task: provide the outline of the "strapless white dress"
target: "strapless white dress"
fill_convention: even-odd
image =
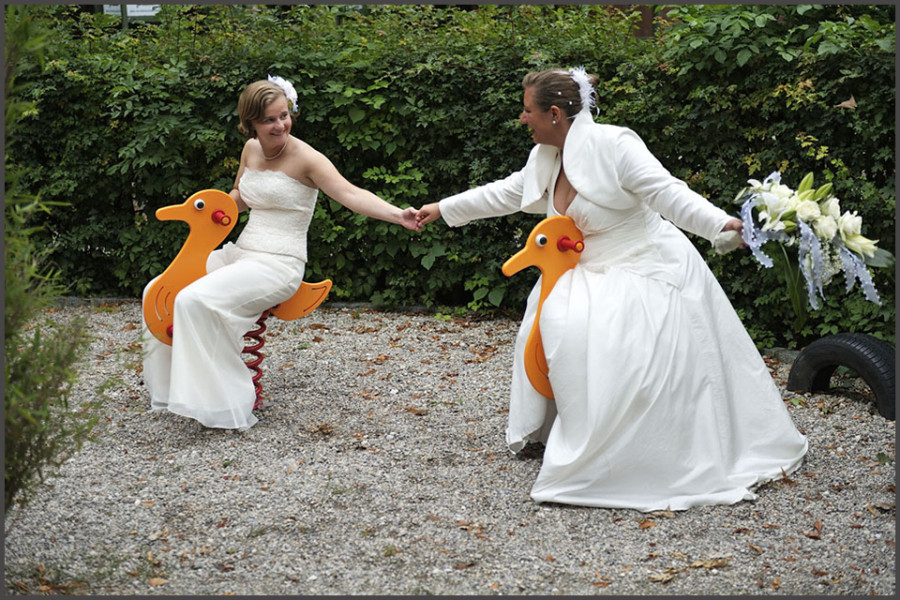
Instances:
[[[242,354],[245,333],[253,329],[262,312],[290,298],[300,286],[304,275],[306,256],[306,235],[313,213],[318,191],[278,171],[260,171],[245,169],[239,184],[242,199],[250,208],[248,221],[236,243],[229,243],[211,253],[207,262],[207,274],[181,290],[174,301],[173,344],[169,346],[157,340],[145,327],[142,338],[144,349],[144,378],[154,410],[166,410],[198,420],[207,427],[246,430],[258,421],[252,410],[256,399],[251,372],[246,366]]]

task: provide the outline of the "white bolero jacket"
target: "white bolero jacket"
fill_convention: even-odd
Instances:
[[[575,118],[566,138],[563,156],[563,166],[570,183],[583,198],[602,207],[618,210],[634,209],[644,204],[682,229],[712,241],[731,217],[725,212],[689,188],[685,182],[672,176],[650,152],[639,136],[629,128],[595,123],[589,111],[583,110]],[[532,150],[524,168],[503,179],[442,199],[439,203],[441,214],[447,224],[456,227],[477,219],[523,212],[549,215],[551,182],[559,149],[551,145],[537,144]]]

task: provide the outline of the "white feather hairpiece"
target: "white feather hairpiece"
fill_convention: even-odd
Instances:
[[[596,106],[595,92],[584,67],[578,67],[570,68],[568,71],[573,80],[578,84],[580,97],[582,105],[582,110],[590,110]]]
[[[268,81],[280,87],[284,92],[290,104],[289,109],[291,113],[295,113],[297,111],[298,101],[298,95],[294,87],[290,82],[279,76],[267,75]]]

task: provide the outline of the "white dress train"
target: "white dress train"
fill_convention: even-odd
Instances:
[[[539,324],[555,400],[543,397],[530,384],[524,370],[524,347],[536,315],[540,279],[530,294],[515,346],[506,441],[513,453],[532,441],[545,443],[542,466],[530,492],[535,501],[648,511],[730,503],[756,498],[755,487],[798,469],[808,449],[807,440],[795,427],[766,366],[716,278],[680,227],[712,241],[730,217],[669,174],[632,130],[594,123],[586,110],[574,119],[565,143],[565,171],[577,194],[565,213],[584,234],[585,249],[577,265],[559,279],[544,303]],[[558,148],[537,144],[524,169],[501,180],[440,200],[441,215],[451,227],[477,219],[524,211],[554,216],[553,187],[564,161]]]

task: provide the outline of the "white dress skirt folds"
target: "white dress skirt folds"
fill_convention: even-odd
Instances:
[[[566,174],[578,193],[566,212],[585,236],[585,249],[577,265],[560,278],[544,303],[539,324],[556,401],[543,397],[530,385],[524,370],[523,350],[536,313],[540,280],[530,294],[516,341],[506,438],[510,450],[517,453],[529,441],[545,442],[543,462],[530,494],[535,501],[650,511],[754,500],[756,486],[797,470],[807,450],[807,439],[796,429],[765,364],[718,282],[690,240],[674,224],[711,241],[730,217],[669,174],[632,130],[596,123],[583,110],[572,125],[563,151]],[[537,145],[524,169],[504,179],[440,201],[441,214],[450,226],[460,226],[473,219],[539,209],[553,216],[552,189],[562,163],[555,147]]]
[[[144,377],[154,411],[165,409],[197,420],[207,427],[246,430],[258,421],[252,410],[256,400],[252,376],[242,357],[245,334],[256,327],[255,323],[264,311],[290,298],[302,283],[307,258],[306,239],[318,192],[280,171],[245,169],[239,183],[240,196],[250,209],[248,220],[236,243],[228,243],[211,253],[207,262],[207,274],[181,290],[174,301],[173,344],[169,346],[159,341],[143,327]]]

